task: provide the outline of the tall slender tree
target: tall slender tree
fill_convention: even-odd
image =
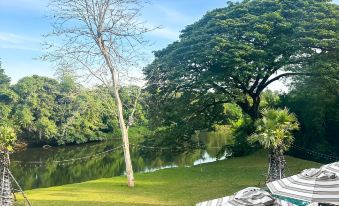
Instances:
[[[77,70],[91,78],[95,78],[97,82],[104,84],[114,99],[117,111],[111,111],[117,113],[120,128],[124,145],[124,151],[128,186],[134,187],[134,178],[130,155],[128,135],[128,130],[124,116],[123,107],[119,92],[121,85],[121,77],[127,74],[129,69],[138,67],[137,63],[142,55],[140,47],[146,43],[142,35],[151,30],[139,19],[141,8],[145,2],[142,0],[50,0],[49,6],[52,12],[53,26],[53,31],[46,36],[56,40],[54,44],[46,43],[46,54],[43,58],[56,63],[58,68],[67,69],[69,68]]]

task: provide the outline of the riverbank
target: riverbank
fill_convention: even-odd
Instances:
[[[105,178],[81,183],[49,188],[31,190],[26,192],[34,206],[126,206],[177,205],[193,205],[198,202],[231,194],[238,190],[248,186],[263,186],[265,179],[264,174],[267,168],[267,162],[266,155],[263,151],[244,157],[233,158],[229,159],[187,168],[179,168],[165,169],[151,173],[135,174],[137,186],[133,189],[127,188],[125,177]],[[294,174],[306,168],[314,167],[318,167],[320,164],[291,157],[287,157],[288,171],[290,174]]]

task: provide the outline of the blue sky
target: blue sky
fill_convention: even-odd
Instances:
[[[14,82],[25,76],[34,74],[50,76],[54,76],[54,71],[48,64],[37,59],[41,54],[41,48],[40,44],[43,40],[42,35],[48,33],[51,29],[50,23],[46,17],[47,10],[46,5],[47,0],[0,0],[0,57],[2,62],[2,66],[7,74],[11,77]],[[179,32],[187,25],[192,23],[202,17],[208,11],[217,8],[226,6],[226,0],[153,0],[150,4],[145,7],[143,13],[143,17],[148,24],[156,26],[161,24],[162,28],[147,35],[147,38],[151,40],[153,44],[151,50],[161,49],[178,38]]]
[[[51,31],[50,23],[46,17],[46,4],[47,0],[0,0],[0,57],[2,62],[2,66],[7,74],[11,77],[14,82],[25,76],[35,74],[49,76],[53,76],[54,72],[52,68],[47,63],[36,59],[41,55],[41,48],[40,44],[43,39],[42,35]],[[192,23],[202,17],[209,10],[226,6],[227,0],[151,0],[151,4],[144,7],[143,18],[151,25],[162,25],[162,29],[153,32],[147,35],[148,39],[152,40],[153,44],[151,50],[155,50],[160,49],[177,39],[180,32],[185,26]],[[339,0],[334,0],[337,4]]]

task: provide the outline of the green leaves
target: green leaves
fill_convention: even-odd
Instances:
[[[253,143],[258,142],[266,149],[273,150],[280,149],[283,151],[287,151],[291,145],[294,139],[293,136],[293,131],[299,130],[299,124],[295,115],[290,113],[287,109],[265,109],[262,113],[262,118],[256,121],[256,125],[257,125],[255,133],[249,137],[249,142]]]
[[[74,78],[66,76],[59,82],[51,78],[36,76],[22,78],[13,88],[19,97],[18,101],[13,106],[10,111],[13,115],[12,120],[14,120],[13,124],[21,131],[20,136],[28,141],[35,141],[47,143],[61,144],[74,143],[81,143],[93,140],[100,140],[112,136],[117,125],[115,118],[112,114],[111,110],[115,108],[106,105],[114,101],[108,93],[101,88],[92,89],[87,89],[77,84]]]
[[[15,117],[20,125],[24,128],[28,129],[31,128],[32,125],[34,120],[33,114],[30,109],[26,106],[20,107],[21,106],[17,107],[15,113]]]
[[[3,87],[8,88],[10,85],[10,81],[11,81],[10,77],[9,77],[4,73],[4,69],[1,68],[1,60],[0,62],[0,88],[5,88]]]
[[[338,79],[339,75],[339,71],[338,52],[329,53],[323,54],[311,64],[308,69],[319,75],[300,78],[296,78],[291,91],[286,95],[282,96],[282,106],[287,107],[298,116],[299,122],[300,120],[301,130],[296,135],[296,145],[316,151],[323,154],[338,156],[339,154],[339,139],[337,138],[339,133],[339,83]],[[312,156],[312,160],[323,161],[322,157]],[[294,151],[294,154],[302,155],[302,151]]]
[[[16,134],[13,128],[8,126],[0,126],[0,152],[8,151],[9,152],[13,151],[13,147],[16,140]]]
[[[13,105],[17,102],[18,98],[18,96],[14,91],[10,89],[10,78],[4,73],[4,69],[1,68],[1,61],[0,63],[0,125],[10,125],[11,123],[11,114]]]
[[[201,19],[183,30],[179,40],[171,44],[166,48],[155,53],[155,61],[144,70],[148,80],[150,78],[148,90],[150,94],[169,103],[171,99],[165,99],[175,92],[186,93],[194,92],[202,94],[208,92],[224,95],[224,99],[231,100],[241,106],[243,111],[255,119],[259,117],[258,106],[260,102],[260,95],[268,85],[280,78],[286,78],[293,76],[293,72],[300,74],[313,72],[307,67],[326,53],[330,54],[336,53],[338,45],[339,30],[337,22],[339,5],[332,4],[328,1],[308,0],[252,0],[239,3],[233,3],[226,7],[209,12]],[[286,75],[273,80],[277,73]]]
[[[42,132],[46,139],[52,139],[58,133],[58,129],[54,121],[52,121],[46,117],[41,117],[36,123],[36,127],[39,132]]]

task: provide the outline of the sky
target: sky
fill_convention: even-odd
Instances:
[[[24,76],[36,74],[40,75],[53,77],[54,71],[49,64],[38,59],[42,55],[41,43],[43,39],[42,35],[51,32],[51,27],[50,22],[46,16],[47,12],[47,0],[0,0],[0,59],[7,75],[11,76],[13,84]],[[143,13],[143,17],[148,25],[159,26],[163,27],[147,35],[147,38],[152,41],[152,46],[148,51],[157,50],[165,47],[170,43],[178,39],[180,32],[187,25],[191,24],[201,18],[206,12],[216,8],[225,7],[227,0],[151,0],[151,3],[144,8]],[[273,86],[278,89],[282,86],[280,82]],[[339,0],[335,0],[338,4]]]
[[[53,77],[54,71],[49,64],[38,59],[42,52],[41,43],[43,39],[42,35],[49,33],[51,30],[51,23],[46,16],[47,12],[47,0],[0,0],[0,55],[2,66],[5,70],[6,74],[11,77],[13,83],[22,77],[35,74]],[[143,8],[143,17],[148,25],[159,26],[162,28],[152,32],[145,37],[151,41],[152,45],[149,52],[163,48],[170,43],[178,39],[181,30],[186,26],[198,20],[209,10],[226,6],[226,0],[154,0]]]

